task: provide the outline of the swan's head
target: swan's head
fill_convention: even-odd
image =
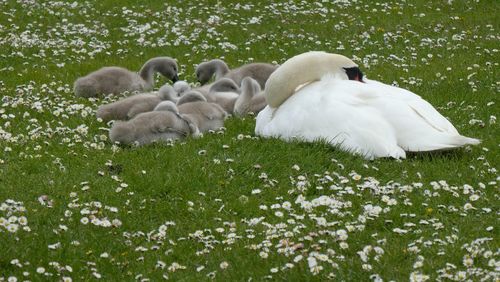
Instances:
[[[237,84],[231,79],[227,78],[222,78],[213,83],[209,90],[209,92],[239,92],[239,88]]]
[[[363,74],[359,68],[359,67],[355,66],[357,67],[343,67],[349,80],[355,80],[360,82],[364,82],[363,79]]]
[[[177,62],[175,59],[168,57],[157,57],[148,61],[146,64],[151,64],[155,70],[164,76],[169,79],[174,83],[179,80],[178,73],[178,67]]]
[[[318,51],[311,51],[292,57],[275,70],[271,75],[266,83],[265,92],[266,101],[271,107],[275,108],[281,105],[289,97],[295,93],[298,86],[320,80],[323,76],[328,75],[345,80],[353,80],[362,81],[363,75],[359,69],[358,65],[350,59],[342,55],[329,53]]]

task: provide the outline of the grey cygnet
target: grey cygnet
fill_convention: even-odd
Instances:
[[[144,64],[139,73],[133,72],[124,68],[115,66],[109,67],[104,67],[85,76],[77,79],[74,84],[74,92],[76,96],[83,97],[95,97],[106,94],[117,94],[125,92],[144,91],[151,91],[154,86],[154,74],[158,72],[174,82],[178,80],[178,69],[176,60],[169,57],[157,57],[149,60]]]
[[[215,81],[223,77],[230,78],[239,85],[240,85],[243,78],[248,76],[253,78],[258,82],[263,90],[267,80],[273,71],[274,72],[279,66],[267,63],[252,63],[246,64],[235,69],[230,70],[226,63],[222,60],[218,59],[213,59],[213,60],[199,64],[196,70],[196,75],[198,80],[202,85],[208,82],[215,73]]]
[[[96,116],[104,121],[115,120],[127,120],[132,118],[139,114],[139,113],[152,111],[162,100],[170,100],[176,103],[178,96],[173,87],[168,84],[161,87],[157,93],[147,93],[139,94],[124,98],[115,102],[103,105],[100,106],[97,110]]]

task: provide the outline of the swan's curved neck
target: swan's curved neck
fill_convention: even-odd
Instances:
[[[326,52],[309,52],[293,57],[288,60],[270,75],[265,87],[265,97],[268,105],[274,108],[278,107],[296,91],[297,87],[304,84],[319,80],[326,74],[331,74],[335,76],[342,75],[348,79],[342,67],[355,67],[357,65],[349,59],[341,55],[325,53]]]

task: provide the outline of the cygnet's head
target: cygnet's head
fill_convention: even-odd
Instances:
[[[176,113],[178,113],[178,109],[175,103],[171,101],[161,101],[154,109],[154,111],[170,111]]]
[[[175,59],[168,57],[155,57],[157,58],[153,58],[146,62],[145,66],[151,66],[158,72],[164,76],[168,78],[173,82],[175,82],[179,80],[178,73],[178,69],[177,62]]]
[[[239,92],[240,90],[238,86],[232,79],[226,78],[221,78],[213,83],[209,90],[209,92]]]
[[[204,84],[210,80],[215,72],[219,69],[223,72],[227,72],[228,70],[227,64],[222,60],[218,59],[214,59],[207,62],[204,62],[198,65],[195,72],[198,81],[202,84]]]
[[[175,101],[178,99],[178,95],[177,93],[171,85],[167,84],[164,84],[158,91],[158,96],[159,96],[161,100],[166,100]]]
[[[248,76],[244,78],[241,83],[241,91],[247,93],[251,93],[252,96],[259,93],[261,90],[260,84],[254,79],[251,77]]]
[[[205,96],[199,92],[195,90],[191,90],[181,96],[177,102],[177,106],[178,106],[185,103],[198,102],[206,102],[207,100]]]
[[[183,94],[184,93],[190,90],[191,90],[191,86],[187,82],[183,80],[179,80],[173,84],[173,88],[176,92],[178,96],[182,96]]]
[[[115,142],[119,142],[123,144],[132,144],[136,139],[135,131],[130,129],[129,123],[121,121],[116,121],[118,122],[115,122],[110,130],[109,135],[110,139],[113,143]]]

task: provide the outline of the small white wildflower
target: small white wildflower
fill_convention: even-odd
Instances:
[[[292,260],[296,263],[302,260],[303,258],[303,256],[302,255],[298,255]]]
[[[464,266],[468,267],[468,268],[472,266],[473,265],[473,261],[472,257],[471,257],[467,255],[465,256],[464,257],[463,262]]]
[[[48,246],[49,249],[54,250],[60,248],[62,244],[59,242],[57,242],[57,243],[49,245]]]
[[[464,205],[464,210],[467,210],[465,211],[472,209],[476,209],[471,205],[473,204],[467,203]]]
[[[81,223],[85,225],[89,223],[89,219],[86,217],[82,217],[80,220]]]
[[[343,241],[347,240],[348,236],[347,232],[346,231],[341,229],[342,230],[337,230],[336,233],[338,239],[342,241]]]
[[[470,201],[476,201],[480,198],[479,195],[475,194],[474,194],[469,197]]]
[[[45,273],[45,268],[43,267],[38,267],[36,270],[37,273],[41,274]]]
[[[10,223],[12,224],[9,224],[7,225],[7,229],[9,232],[14,233],[18,231],[18,224]]]
[[[373,267],[369,264],[363,264],[362,267],[362,269],[366,271],[370,271],[372,268]]]
[[[225,261],[224,261],[219,264],[221,265],[219,265],[222,270],[228,269],[227,268],[229,265],[229,263]]]
[[[120,227],[122,224],[122,222],[118,219],[113,219],[111,222],[112,226],[116,227]]]
[[[309,268],[313,268],[313,267],[317,266],[317,261],[315,257],[309,256],[307,259]]]
[[[155,267],[160,269],[164,269],[166,267],[166,263],[160,260],[158,260]]]

